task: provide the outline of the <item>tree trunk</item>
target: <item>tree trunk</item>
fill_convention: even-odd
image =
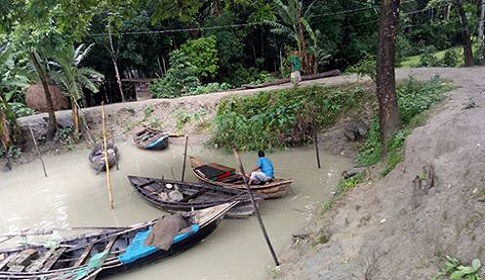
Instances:
[[[120,90],[121,100],[124,104],[125,100],[122,84],[121,79],[119,72],[117,63],[116,59],[116,55],[113,44],[111,33],[109,27],[108,29],[109,39],[110,43],[111,53],[113,65],[114,65],[115,73],[119,89]]]
[[[485,0],[481,0],[479,5],[480,9],[479,25],[478,36],[479,47],[478,52],[478,56],[479,64],[482,65],[484,64],[484,29],[485,9]]]
[[[297,14],[298,26],[298,34],[300,42],[300,49],[302,57],[302,68],[304,73],[307,74],[312,74],[311,68],[309,67],[308,63],[308,59],[306,49],[306,44],[304,34],[303,27],[301,23],[301,13],[300,10]]]
[[[459,15],[460,21],[462,25],[462,35],[463,41],[464,55],[464,59],[465,67],[469,67],[474,65],[473,58],[472,48],[471,44],[470,33],[468,23],[465,12],[463,8],[463,0],[455,0],[455,3],[457,11]]]
[[[398,26],[398,17],[400,2],[399,0],[384,0],[381,9],[381,16],[379,32],[379,44],[377,56],[377,77],[376,81],[377,91],[377,95],[379,106],[379,117],[380,131],[382,150],[382,158],[387,158],[387,142],[391,137],[399,128],[400,122],[395,84],[395,38]]]
[[[44,90],[49,119],[47,129],[47,140],[53,140],[56,132],[57,127],[57,123],[51,94],[48,85],[48,79],[46,74],[43,68],[37,58],[36,52],[30,52],[30,58],[38,74],[42,84]]]

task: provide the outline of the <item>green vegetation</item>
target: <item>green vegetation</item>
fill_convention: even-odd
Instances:
[[[176,123],[176,128],[179,130],[183,129],[185,125],[190,123],[192,122],[196,122],[196,124],[199,129],[203,129],[207,127],[209,127],[209,123],[206,122],[207,118],[206,120],[207,112],[204,110],[200,110],[199,112],[195,113],[188,113],[185,111],[178,111],[175,113]]]
[[[448,279],[453,280],[465,279],[466,280],[479,280],[481,279],[479,271],[482,265],[479,259],[474,259],[470,265],[464,265],[461,261],[454,257],[446,256],[447,261],[444,268],[434,277],[431,279],[434,280],[442,279],[442,277],[448,277]]]
[[[242,151],[262,149],[283,148],[311,142],[314,129],[327,128],[331,126],[343,112],[360,102],[365,93],[363,89],[356,86],[345,88],[332,88],[320,86],[311,86],[294,89],[286,89],[268,92],[261,92],[252,96],[238,97],[225,100],[220,103],[213,124],[212,143],[219,147],[228,149],[235,147]]]
[[[443,93],[452,89],[451,85],[438,77],[434,77],[431,81],[417,81],[414,77],[410,77],[403,83],[397,86],[398,101],[399,109],[403,128],[395,133],[389,141],[389,145],[387,162],[382,174],[387,175],[402,159],[402,151],[405,139],[409,132],[415,125],[421,123],[415,119],[421,119],[422,113],[444,98]],[[381,147],[379,132],[379,127],[377,119],[374,119],[371,124],[367,138],[363,148],[356,159],[358,163],[366,165],[372,165],[376,164],[380,161]]]
[[[421,53],[417,55],[410,56],[405,58],[400,62],[399,67],[405,68],[422,67],[455,67],[460,66],[463,62],[463,47],[459,46],[454,47],[444,50],[438,51],[432,46],[424,47]],[[472,44],[473,52],[476,53],[478,46],[477,44]]]

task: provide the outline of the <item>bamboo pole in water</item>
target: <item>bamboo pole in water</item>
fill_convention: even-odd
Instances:
[[[317,130],[315,126],[314,129],[314,140],[316,156],[318,169],[322,168],[321,167],[319,154],[318,139],[317,134]]]
[[[110,208],[114,210],[114,204],[112,192],[111,182],[109,168],[109,163],[107,149],[106,125],[106,120],[104,107],[104,103],[101,104],[102,114],[102,128],[103,134],[104,154],[106,173],[106,180],[109,196],[110,204]]]
[[[233,151],[238,163],[243,180],[246,188],[250,197],[252,204],[255,209],[256,214],[262,231],[266,242],[267,244],[274,261],[275,261],[276,267],[280,265],[269,238],[259,211],[258,207],[257,207],[245,174],[244,168],[239,155],[236,149],[234,148],[233,147]]]
[[[42,157],[38,146],[32,129],[29,125],[29,128],[33,142],[39,157],[41,161],[45,177],[47,178],[48,176],[46,171],[45,164]]]
[[[186,165],[187,150],[188,142],[188,135],[186,135],[185,138],[185,143],[184,154],[184,158],[182,172],[181,181],[184,181],[184,177]]]

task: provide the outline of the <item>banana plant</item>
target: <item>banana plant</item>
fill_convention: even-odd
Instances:
[[[79,102],[81,100],[84,107],[86,104],[83,89],[86,88],[94,93],[99,92],[97,82],[101,82],[104,78],[103,75],[91,68],[87,67],[83,67],[80,65],[83,60],[90,52],[90,51],[94,45],[94,43],[86,47],[83,43],[75,49],[72,45],[65,47],[63,51],[56,54],[53,61],[50,62],[54,70],[50,72],[50,76],[65,92],[70,99],[73,112],[74,125],[76,135],[79,131],[79,111],[80,107]]]

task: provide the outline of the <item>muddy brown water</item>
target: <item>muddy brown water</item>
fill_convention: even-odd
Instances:
[[[87,159],[88,149],[44,158],[49,177],[44,177],[41,162],[37,161],[22,165],[9,172],[0,171],[0,234],[15,232],[24,229],[62,228],[80,226],[122,226],[136,223],[159,217],[163,212],[149,205],[136,194],[126,178],[129,174],[153,177],[181,178],[184,147],[183,143],[172,143],[167,150],[154,152],[137,149],[131,142],[119,143],[120,157],[119,170],[111,169],[114,209],[110,209],[105,173],[97,175],[90,167]],[[170,259],[143,267],[113,278],[119,279],[157,279],[218,280],[267,279],[274,262],[266,244],[256,216],[245,219],[225,219],[213,233],[196,246]],[[276,253],[280,253],[291,240],[292,234],[300,233],[306,221],[310,218],[311,210],[322,206],[322,201],[329,197],[342,171],[352,166],[350,160],[320,151],[321,169],[317,169],[314,148],[308,147],[275,152],[267,155],[274,161],[277,177],[294,178],[293,191],[287,197],[263,202],[260,207],[262,218]],[[187,153],[206,160],[236,166],[235,156],[216,150],[191,145]],[[242,153],[241,157],[247,171],[253,166],[257,158],[256,153]],[[185,180],[196,181],[187,165]]]

